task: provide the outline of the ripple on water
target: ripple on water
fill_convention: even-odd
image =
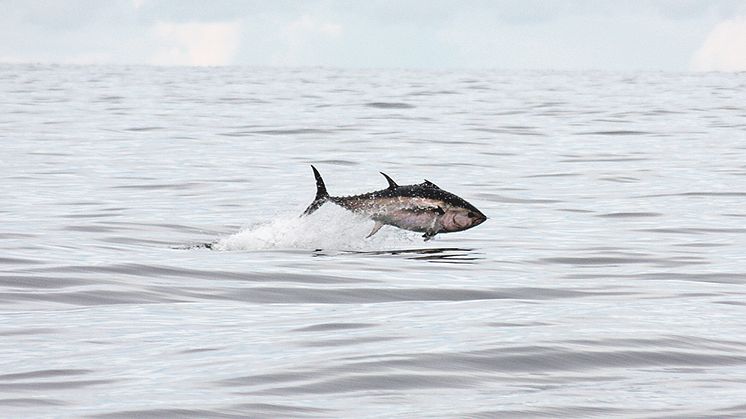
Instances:
[[[603,73],[302,69],[226,67],[57,66],[0,64],[4,142],[0,175],[0,351],[5,362],[0,377],[0,411],[15,417],[89,416],[94,417],[557,417],[744,417],[745,356],[743,251],[746,247],[743,176],[745,172],[743,77],[729,74]],[[311,217],[298,218],[315,191],[307,164],[356,167],[334,182],[341,192],[380,189],[379,170],[412,179],[429,178],[470,201],[491,217],[483,226],[422,242],[421,235],[387,227],[365,240],[374,223],[326,205]]]

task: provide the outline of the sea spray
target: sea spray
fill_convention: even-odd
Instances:
[[[235,250],[300,249],[312,249],[368,251],[407,247],[416,244],[420,247],[422,242],[418,234],[405,231],[391,227],[384,228],[377,236],[365,238],[374,224],[371,220],[351,213],[333,205],[328,205],[310,216],[300,217],[296,214],[280,215],[269,221],[254,224],[235,234],[223,238],[209,246],[214,250],[230,251]]]

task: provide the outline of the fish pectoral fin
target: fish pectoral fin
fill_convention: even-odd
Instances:
[[[437,233],[426,232],[422,237],[424,238],[424,241],[428,241],[432,239]]]
[[[368,238],[369,238],[378,232],[384,225],[385,224],[378,221],[376,221],[371,232],[365,237]]]

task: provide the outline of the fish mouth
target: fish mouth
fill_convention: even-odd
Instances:
[[[480,214],[477,215],[474,220],[474,224],[473,225],[475,226],[480,224],[487,220],[489,218],[485,215],[480,213]]]

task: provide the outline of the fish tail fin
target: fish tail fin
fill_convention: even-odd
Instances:
[[[310,215],[328,201],[330,197],[327,191],[323,180],[320,174],[316,168],[312,164],[311,167],[315,177],[317,190],[316,195],[314,200],[303,213],[303,216]]]

